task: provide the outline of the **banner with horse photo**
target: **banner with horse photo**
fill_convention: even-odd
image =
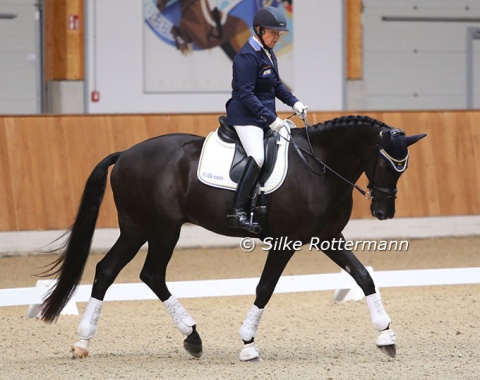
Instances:
[[[283,35],[275,50],[282,69],[281,75],[285,84],[293,83],[293,54],[292,50],[293,30],[293,12],[292,1],[269,0],[143,0],[144,29],[143,36],[143,57],[144,79],[143,88],[144,93],[229,93],[233,58],[253,32],[252,21],[257,10],[265,6],[276,6],[286,15],[290,32]]]

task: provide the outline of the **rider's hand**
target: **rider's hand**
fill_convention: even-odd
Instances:
[[[278,117],[277,117],[275,121],[274,122],[270,124],[270,128],[275,131],[278,132],[282,129],[283,125],[283,120]]]
[[[308,107],[304,105],[301,101],[297,101],[293,106],[293,109],[298,116],[303,120],[307,119],[306,118],[307,112]]]

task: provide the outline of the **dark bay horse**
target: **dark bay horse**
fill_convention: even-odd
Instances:
[[[72,348],[74,357],[87,357],[90,339],[96,335],[98,321],[106,292],[124,266],[135,256],[144,243],[148,242],[148,251],[140,278],[161,300],[180,332],[186,336],[184,347],[193,356],[200,357],[202,353],[202,342],[193,319],[166,287],[166,269],[178,240],[183,223],[192,223],[223,235],[243,237],[249,233],[228,227],[226,217],[232,204],[234,192],[207,186],[197,179],[197,166],[205,138],[186,134],[170,134],[146,140],[124,151],[111,154],[98,164],[88,178],[74,224],[69,230],[64,251],[48,270],[48,275],[56,275],[58,282],[43,302],[41,317],[46,323],[56,320],[80,281],[89,253],[97,218],[105,190],[109,167],[115,164],[111,174],[111,184],[118,213],[120,236],[114,245],[97,265],[91,298],[78,328],[80,339]],[[382,220],[392,218],[395,212],[396,183],[408,164],[408,147],[426,135],[406,136],[402,130],[392,128],[377,120],[364,116],[346,116],[301,129],[291,129],[289,153],[289,170],[282,187],[268,195],[268,210],[260,239],[284,237],[307,244],[313,237],[319,241],[344,241],[342,231],[351,217],[353,185],[364,172],[369,180],[372,215]],[[375,344],[393,357],[395,353],[396,336],[390,326],[390,321],[370,274],[351,251],[342,246],[332,244],[322,251],[352,276],[365,294],[373,326],[378,332]],[[259,360],[259,352],[254,340],[262,314],[285,267],[295,250],[280,250],[273,248],[269,253],[256,292],[256,297],[239,332],[244,344],[240,356],[241,360]]]

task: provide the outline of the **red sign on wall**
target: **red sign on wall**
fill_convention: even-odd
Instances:
[[[73,31],[78,31],[80,26],[79,24],[80,20],[79,19],[79,15],[73,14],[69,15],[68,16],[68,30]]]
[[[99,102],[100,100],[100,92],[96,90],[95,90],[91,92],[91,102]]]

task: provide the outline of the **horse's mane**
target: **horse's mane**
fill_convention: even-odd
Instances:
[[[393,128],[384,123],[368,116],[358,115],[350,115],[346,116],[343,116],[315,124],[313,127],[318,129],[327,130],[334,128],[353,126],[372,126],[380,128],[386,128],[391,129]]]

